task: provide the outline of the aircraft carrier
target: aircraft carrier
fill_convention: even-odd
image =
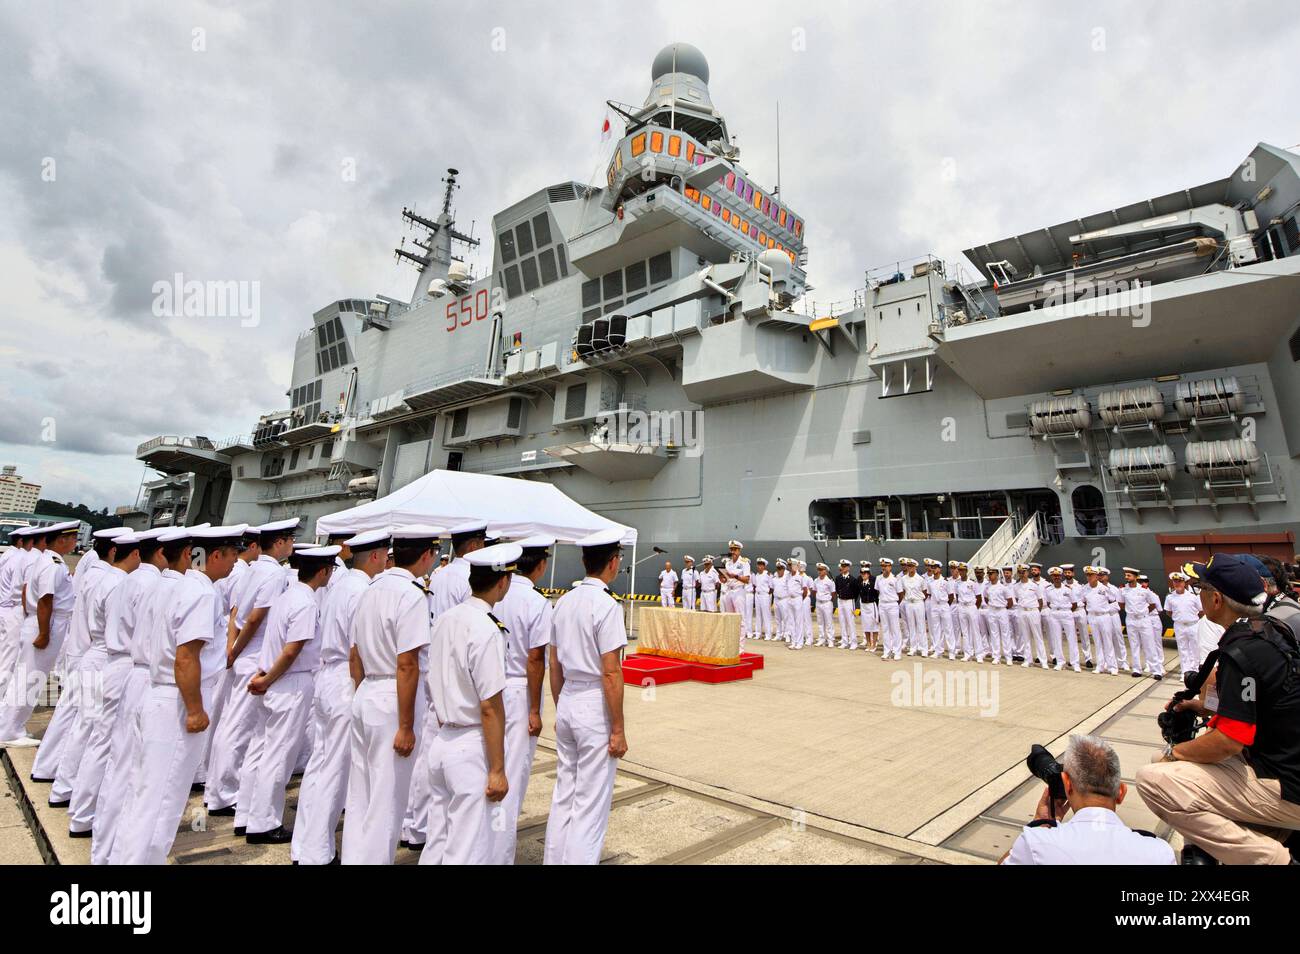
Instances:
[[[1155,571],[1221,547],[1292,557],[1300,510],[1288,496],[1300,452],[1300,225],[1300,155],[1261,142],[1221,178],[1101,211],[1061,208],[1063,221],[965,250],[965,265],[930,255],[866,269],[851,302],[830,311],[809,304],[809,223],[766,171],[747,170],[711,91],[709,65],[700,50],[678,42],[653,57],[649,91],[640,107],[610,100],[614,126],[602,181],[548,183],[499,210],[491,220],[491,271],[474,275],[466,260],[481,240],[456,226],[455,201],[462,174],[448,169],[437,216],[401,210],[411,236],[395,252],[416,274],[409,300],[367,295],[322,304],[298,339],[285,401],[238,437],[160,436],[141,445],[136,456],[159,475],[141,486],[138,523],[259,522],[299,515],[310,529],[318,517],[389,493],[437,467],[548,482],[672,555],[716,553],[737,536],[750,556],[802,553],[812,562],[890,556],[1124,564]]]

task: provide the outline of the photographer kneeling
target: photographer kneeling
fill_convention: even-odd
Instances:
[[[1071,736],[1061,767],[1051,763],[1053,769],[1060,768],[1066,799],[1065,804],[1052,806],[1051,783],[1042,796],[1034,820],[1020,835],[1001,863],[1010,865],[1091,864],[1174,864],[1173,851],[1166,841],[1128,828],[1114,811],[1126,795],[1126,786],[1121,782],[1119,755],[1105,740],[1090,736]],[[1067,807],[1075,812],[1070,821],[1057,825],[1055,821],[1064,816]],[[1047,753],[1036,747],[1049,760]]]
[[[1216,652],[1188,684],[1201,695],[1171,703],[1172,712],[1210,716],[1208,732],[1168,747],[1162,760],[1139,768],[1136,779],[1138,792],[1154,813],[1183,835],[1186,844],[1203,850],[1222,864],[1289,864],[1292,857],[1282,841],[1300,826],[1300,652],[1290,631],[1274,620],[1261,617],[1265,589],[1256,570],[1240,556],[1216,555],[1206,564],[1188,564],[1183,570],[1199,589],[1204,617],[1226,628]]]

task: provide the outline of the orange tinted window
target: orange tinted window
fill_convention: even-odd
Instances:
[[[687,141],[686,158],[688,162],[693,161],[695,150],[695,143]]]
[[[677,135],[669,136],[668,154],[675,157],[680,156],[681,150],[681,137]]]
[[[645,151],[646,143],[646,134],[643,133],[633,137],[631,144],[631,152],[634,157],[641,155]]]
[[[659,153],[663,152],[663,141],[664,137],[662,132],[652,132],[650,139],[650,147],[652,152]]]

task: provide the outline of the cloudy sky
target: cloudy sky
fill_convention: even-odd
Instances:
[[[712,97],[741,145],[743,165],[769,186],[776,180],[774,103],[781,101],[781,192],[808,223],[810,273],[820,302],[850,297],[868,267],[931,251],[953,260],[969,245],[1227,176],[1260,139],[1283,147],[1300,143],[1300,84],[1295,67],[1300,31],[1292,0],[1251,3],[868,3],[660,2],[469,3],[389,2],[0,2],[0,276],[4,276],[0,459],[45,485],[45,497],[111,507],[134,501],[142,473],[133,448],[155,434],[231,435],[248,431],[260,412],[286,407],[293,343],[314,310],[342,296],[410,295],[415,272],[393,261],[403,204],[434,210],[446,166],[461,169],[458,224],[481,235],[493,212],[550,182],[592,179],[605,158],[599,138],[605,99],[641,103],[655,51],[674,39],[696,44],[710,60]],[[177,274],[203,281],[257,283],[259,320],[156,315],[154,285]]]

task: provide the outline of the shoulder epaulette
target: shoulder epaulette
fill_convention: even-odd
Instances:
[[[497,627],[502,634],[508,633],[508,629],[492,612],[488,612],[487,616]]]

